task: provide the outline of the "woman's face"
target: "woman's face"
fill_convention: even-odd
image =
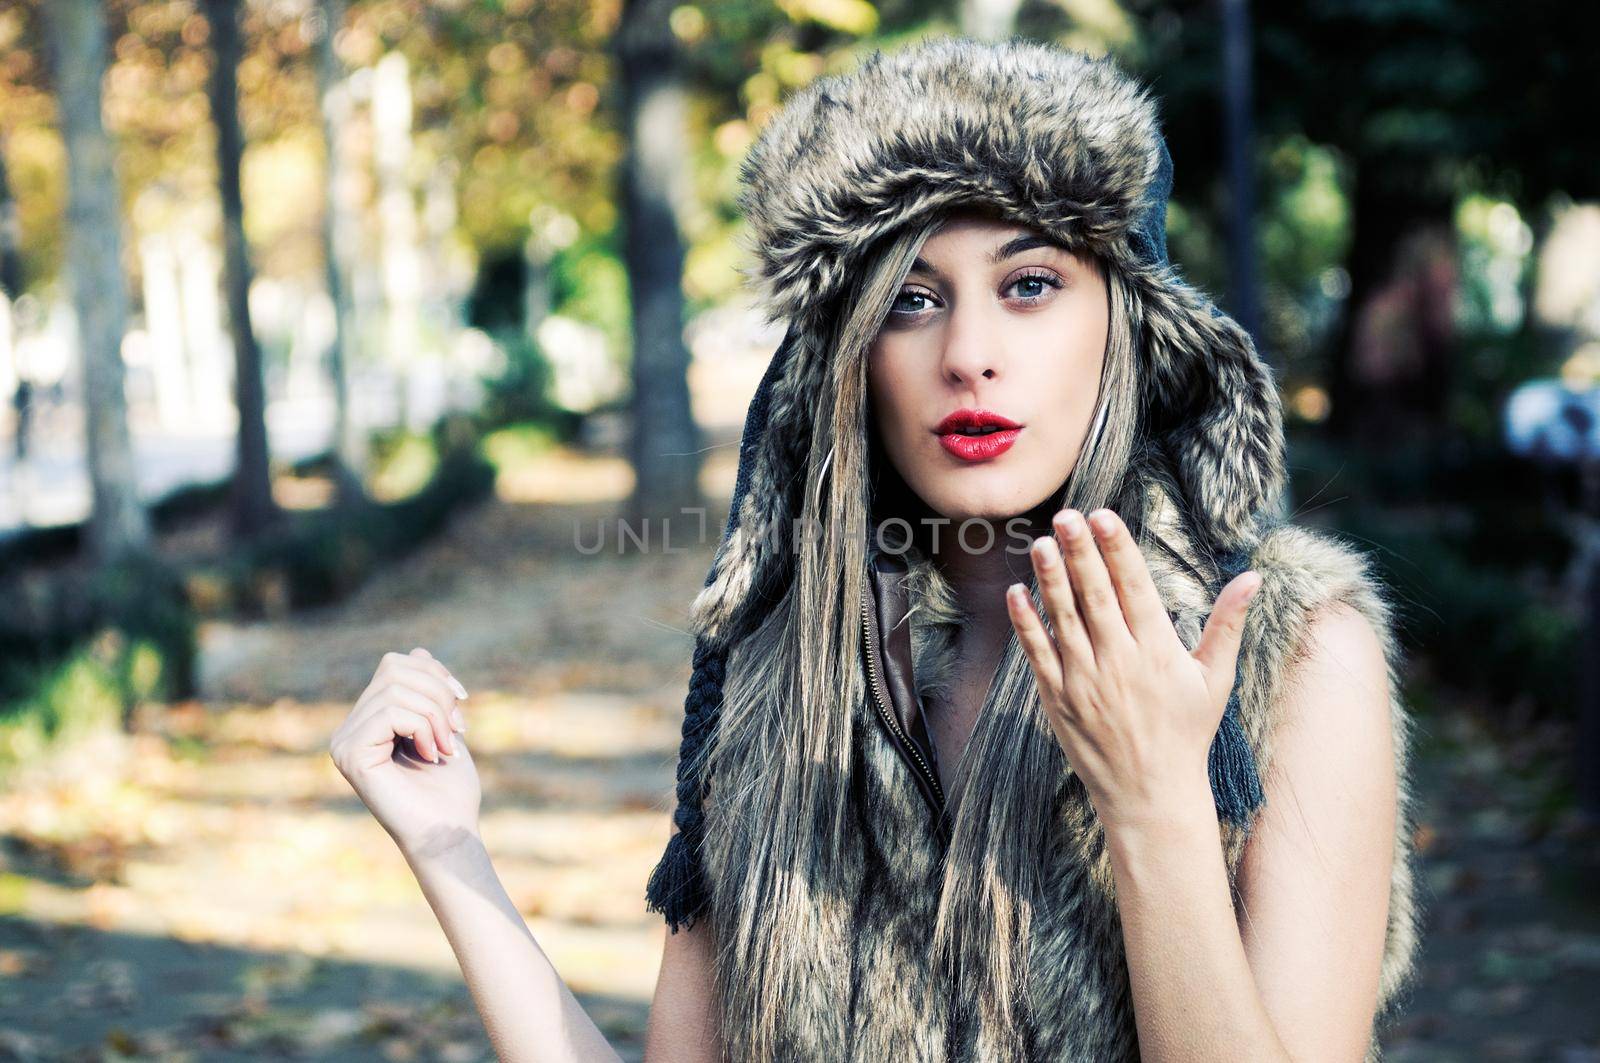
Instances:
[[[965,213],[954,217],[926,240],[869,352],[868,386],[872,412],[883,449],[908,486],[936,513],[957,522],[970,518],[1004,520],[1033,508],[1061,489],[1079,455],[1094,414],[1109,327],[1107,286],[1093,259],[1068,252],[1030,228]],[[960,411],[988,412],[1014,426],[985,438],[961,434]]]

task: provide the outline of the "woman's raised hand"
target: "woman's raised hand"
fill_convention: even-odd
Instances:
[[[407,855],[423,854],[477,836],[481,789],[475,765],[461,735],[466,726],[458,701],[468,694],[448,669],[420,646],[407,654],[385,653],[369,685],[331,737],[329,751],[337,767],[380,823]]]
[[[1159,815],[1173,802],[1181,805],[1199,792],[1209,798],[1208,761],[1210,747],[1224,716],[1234,680],[1246,611],[1262,577],[1252,570],[1241,573],[1222,589],[1194,651],[1187,649],[1176,632],[1140,550],[1120,517],[1109,509],[1097,510],[1088,522],[1074,509],[1055,515],[1055,535],[1036,539],[1030,552],[1050,629],[1046,628],[1022,584],[1013,584],[1006,596],[1009,614],[1037,681],[1045,714],[1103,821]]]

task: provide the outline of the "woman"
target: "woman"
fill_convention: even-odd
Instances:
[[[649,1059],[1372,1059],[1378,1026],[1407,982],[1416,945],[1410,850],[1409,739],[1388,597],[1357,550],[1282,518],[1283,434],[1275,381],[1246,335],[1167,264],[1163,220],[1172,171],[1151,98],[1107,61],[1032,43],[940,39],[869,59],[854,73],[815,81],[766,126],[744,165],[742,196],[770,317],[790,325],[750,407],[728,527],[691,618],[696,637],[672,838],[647,894],[671,924],[647,1037]],[[388,656],[331,745],[336,762],[404,850],[455,951],[497,1049],[506,1058],[610,1058],[610,1051],[506,901],[476,833],[477,785],[465,747],[437,768],[407,754],[453,743],[445,713],[457,711],[449,671],[422,649]]]

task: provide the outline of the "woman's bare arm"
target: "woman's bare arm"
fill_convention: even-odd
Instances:
[[[478,834],[470,834],[412,848],[406,856],[455,953],[499,1060],[614,1060],[618,1057],[540,948],[502,886]],[[712,1007],[712,943],[710,927],[703,921],[667,935],[646,1037],[646,1059],[652,1063],[709,1063],[721,1057]]]
[[[499,880],[477,829],[482,792],[475,763],[464,737],[466,723],[460,702],[468,693],[451,672],[422,646],[407,654],[385,653],[366,690],[329,740],[333,762],[402,851],[452,948],[499,1060],[614,1060],[618,1057],[544,954]],[[668,936],[646,1039],[651,1061],[716,1059],[719,1054],[711,1013],[712,955],[708,929],[684,930]]]
[[[503,1061],[546,1060],[612,1061],[619,1058],[546,957],[503,887],[478,834],[466,831],[402,850],[453,949],[497,1057]]]
[[[721,1047],[718,1039],[713,990],[713,966],[714,944],[711,930],[703,919],[690,927],[667,933],[646,1038],[646,1059],[652,1063],[695,1063],[720,1059]]]
[[[1288,714],[1276,740],[1272,767],[1264,781],[1268,798],[1244,851],[1239,870],[1238,925],[1263,1001],[1285,1047],[1296,1060],[1363,1060],[1370,1039],[1379,990],[1389,904],[1399,797],[1386,666],[1376,631],[1355,609],[1342,603],[1323,610],[1311,626],[1312,651],[1300,662],[1286,700]]]
[[[1285,720],[1267,780],[1267,803],[1246,847],[1240,871],[1240,912],[1232,909],[1214,815],[1208,810],[1187,816],[1179,807],[1141,827],[1109,835],[1142,1054],[1146,1060],[1259,1059],[1358,1063],[1371,1035],[1385,930],[1396,807],[1396,785],[1383,654],[1373,627],[1351,608],[1339,605],[1312,623],[1309,651],[1285,697]],[[1190,809],[1205,809],[1210,792],[1198,789]]]
[[[1278,695],[1283,719],[1265,786],[1267,807],[1247,842],[1238,876],[1242,915],[1235,912],[1207,761],[1233,686],[1249,599],[1261,585],[1261,574],[1246,569],[1223,588],[1193,651],[1180,641],[1135,540],[1115,513],[1063,511],[1054,522],[1067,556],[1052,536],[1038,539],[1032,552],[1054,634],[1047,632],[1022,583],[1006,592],[1013,623],[1030,659],[1052,727],[1096,806],[1112,868],[1141,1056],[1145,1061],[1357,1061],[1366,1054],[1379,985],[1397,814],[1397,778],[1387,664],[1378,632],[1356,609],[1341,604],[1312,618],[1292,679]]]

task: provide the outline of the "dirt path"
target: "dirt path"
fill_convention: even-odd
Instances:
[[[255,1059],[300,1054],[321,1058],[478,1060],[493,1058],[447,943],[400,855],[327,758],[327,741],[385,652],[425,645],[468,685],[469,737],[484,780],[483,832],[504,883],[541,944],[627,1058],[638,1058],[665,929],[643,909],[643,886],[664,842],[689,655],[685,610],[702,582],[721,515],[708,513],[704,543],[691,522],[673,530],[672,550],[619,556],[612,515],[627,478],[612,461],[567,459],[502,483],[499,497],[457,519],[447,533],[337,607],[275,625],[211,625],[203,634],[202,701],[174,707],[152,732],[98,745],[16,781],[0,799],[9,870],[0,888],[0,1058],[100,1058],[93,1045],[138,1058]],[[592,545],[604,527],[606,550],[586,555],[574,544]],[[719,457],[707,479],[732,480]],[[557,506],[547,496],[584,497],[592,500]]]
[[[1421,973],[1405,1013],[1387,1039],[1389,1060],[1401,1063],[1442,1063],[1458,1060],[1600,1062],[1600,879],[1600,836],[1583,830],[1569,809],[1572,737],[1568,727],[1535,728],[1513,743],[1493,740],[1474,715],[1457,710],[1422,717],[1417,775],[1422,807],[1417,840],[1421,854],[1419,896],[1426,909]]]
[[[203,699],[173,709],[131,740],[102,742],[12,781],[0,803],[0,1059],[256,1060],[274,1058],[479,1061],[493,1058],[449,947],[402,859],[327,759],[326,741],[384,652],[426,645],[468,684],[472,748],[485,777],[484,834],[503,880],[539,940],[626,1057],[638,1058],[664,930],[643,908],[642,886],[663,845],[690,646],[684,614],[705,573],[721,514],[709,515],[704,543],[687,523],[673,532],[675,552],[582,554],[576,547],[609,521],[627,478],[615,461],[564,459],[503,479],[497,499],[459,517],[446,534],[336,608],[272,625],[214,625],[204,632]],[[1600,924],[1592,850],[1545,815],[1564,737],[1551,732],[1507,754],[1458,716],[1430,716],[1423,727],[1423,885],[1429,923],[1423,977],[1406,1017],[1388,1039],[1390,1060],[1600,1060]],[[732,473],[724,450],[709,477],[725,493]]]

